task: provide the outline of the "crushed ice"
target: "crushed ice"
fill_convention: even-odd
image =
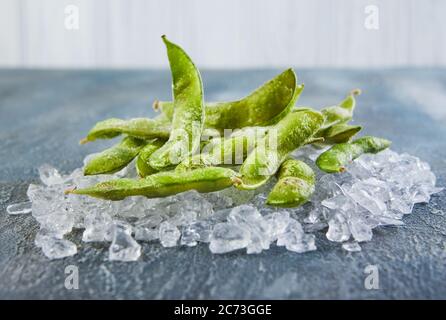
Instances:
[[[199,243],[208,243],[212,253],[224,253],[242,249],[249,254],[259,253],[273,245],[281,246],[290,251],[300,253],[316,250],[315,234],[323,229],[328,240],[342,243],[342,248],[349,252],[362,251],[359,243],[372,240],[374,227],[388,225],[401,225],[403,215],[411,213],[415,203],[429,202],[431,195],[443,190],[435,186],[436,178],[428,164],[413,156],[388,150],[375,155],[363,155],[348,166],[345,174],[324,174],[315,168],[317,175],[316,191],[310,202],[300,208],[281,209],[269,207],[264,204],[267,193],[275,181],[255,191],[240,191],[233,188],[206,194],[191,191],[165,198],[150,199],[135,197],[116,202],[100,200],[84,196],[64,195],[63,191],[71,186],[85,187],[111,178],[136,176],[134,164],[113,175],[84,177],[80,168],[67,175],[62,175],[52,166],[44,165],[39,168],[42,185],[30,184],[27,194],[30,201],[8,205],[7,212],[12,215],[31,213],[40,225],[40,230],[35,237],[35,243],[49,259],[57,259],[77,254],[77,246],[63,237],[76,228],[83,229],[82,242],[107,242],[110,260],[129,261],[137,260],[141,254],[141,242],[159,241],[163,247],[186,246],[195,246]],[[312,161],[321,151],[307,146],[293,154],[314,166]]]

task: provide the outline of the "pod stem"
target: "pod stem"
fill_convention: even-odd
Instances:
[[[160,110],[159,102],[160,101],[156,99],[153,103],[152,106],[153,110],[158,111]]]
[[[64,191],[65,196],[66,195],[71,194],[75,193],[73,192],[78,188],[76,187],[71,187],[73,188],[69,188]]]
[[[356,96],[361,94],[362,93],[361,89],[357,88],[358,89],[354,89],[351,91],[351,95],[355,95]]]
[[[232,180],[234,185],[237,186],[241,184],[242,184],[242,180],[238,177],[233,177]]]

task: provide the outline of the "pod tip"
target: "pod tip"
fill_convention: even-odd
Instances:
[[[64,190],[64,194],[66,195],[75,193],[75,191],[77,188],[78,187],[74,187]]]
[[[152,107],[155,111],[159,111],[160,109],[160,101],[157,99],[153,102]]]
[[[242,180],[238,177],[234,176],[236,177],[232,177],[233,184],[236,186],[238,186],[242,184]]]
[[[78,144],[83,145],[89,142],[88,138],[86,137],[82,139],[78,142],[80,143]]]
[[[355,95],[360,95],[362,93],[361,89],[355,89],[351,91],[351,94],[357,96]]]

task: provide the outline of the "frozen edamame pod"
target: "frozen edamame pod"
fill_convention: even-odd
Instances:
[[[116,172],[122,169],[135,158],[147,142],[144,140],[131,137],[125,137],[121,142],[105,150],[94,157],[88,162],[84,168],[84,175],[108,174]]]
[[[174,106],[172,122],[172,130],[168,141],[159,149],[152,154],[149,160],[149,165],[158,170],[177,164],[197,150],[200,146],[200,139],[204,124],[205,115],[204,108],[202,79],[199,72],[190,58],[181,47],[169,41],[163,36],[162,38],[166,46],[169,61],[172,75]]]
[[[344,143],[350,141],[352,137],[358,133],[363,127],[356,125],[350,125],[345,123],[341,123],[329,127],[322,131],[321,136],[323,140],[322,144],[325,145],[329,144],[329,145],[333,144]]]
[[[151,155],[162,146],[165,142],[164,140],[156,139],[155,139],[144,146],[139,153],[136,160],[136,168],[139,176],[141,177],[145,177],[152,174],[156,173],[157,171],[148,164],[148,161]]]
[[[259,140],[261,140],[265,135],[268,129],[267,127],[250,127],[234,132],[228,139],[221,139],[212,145],[212,147],[209,153],[213,158],[215,164],[222,165],[241,165],[247,156],[254,148]]]
[[[121,134],[127,134],[127,135],[144,139],[148,139],[159,138],[168,139],[170,134],[170,124],[165,121],[156,119],[140,118],[136,118],[128,120],[124,120],[115,118],[111,118],[97,123],[89,132],[86,138],[82,139],[80,143],[82,144],[99,139],[106,139],[113,138]]]
[[[356,89],[351,91],[351,92],[342,102],[337,105],[329,107],[323,108],[321,112],[325,118],[324,124],[321,130],[321,133],[325,129],[336,124],[348,122],[352,119],[354,110],[356,105],[356,101],[355,96],[360,94],[362,92],[358,89]]]
[[[149,198],[164,197],[194,189],[200,192],[212,192],[227,188],[239,182],[235,172],[231,169],[219,167],[208,167],[199,169],[186,171],[166,171],[156,173],[141,179],[119,179],[106,181],[84,189],[77,189],[67,190],[66,193],[70,193],[82,195],[86,195],[98,198],[110,200],[120,200],[130,196],[144,196]]]
[[[316,161],[317,166],[323,171],[330,173],[345,172],[345,166],[356,158],[365,153],[377,153],[389,147],[391,143],[389,140],[370,136],[365,136],[348,143],[343,143],[335,145],[320,155]]]
[[[234,132],[231,136],[225,139],[223,138],[215,138],[210,141],[201,154],[194,155],[185,159],[176,168],[176,170],[181,170],[190,169],[208,166],[225,165],[233,166],[242,164],[248,155],[256,145],[257,142],[264,137],[269,127],[249,127]]]
[[[254,126],[264,126],[276,123],[288,113],[294,105],[301,93],[304,87],[303,85],[297,85],[297,79],[296,75],[292,69],[288,69],[283,72],[266,83],[241,100],[227,102],[207,103],[205,107],[206,118],[205,121],[205,127],[210,128],[215,128],[220,130],[227,129],[233,129]],[[174,108],[172,102],[154,101],[154,108],[162,110],[168,118],[172,118]]]
[[[301,161],[293,159],[287,159],[281,166],[277,175],[278,181],[269,194],[266,203],[270,205],[282,207],[296,207],[301,205],[308,201],[315,189],[315,173],[307,164]]]
[[[242,183],[236,186],[241,189],[254,189],[264,184],[279,168],[290,152],[305,144],[309,140],[313,138],[313,136],[319,129],[323,123],[324,118],[320,112],[309,110],[307,111],[293,112],[289,114],[268,131],[268,133],[265,137],[248,156],[240,169]]]

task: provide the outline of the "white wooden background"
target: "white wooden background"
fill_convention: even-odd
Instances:
[[[231,0],[0,0],[0,67],[61,67],[65,68],[92,67],[167,67],[165,52],[160,36],[164,34],[184,47],[201,67],[220,68],[298,66],[363,67],[414,66],[446,66],[446,0],[438,0]],[[369,5],[375,5],[379,8],[380,30],[369,30],[364,27],[364,8]],[[65,28],[65,7],[72,4],[79,8],[79,30],[69,30]]]

